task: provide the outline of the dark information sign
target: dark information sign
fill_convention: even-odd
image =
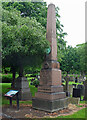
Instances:
[[[18,93],[18,91],[16,90],[11,90],[5,94],[5,96],[10,97],[12,97]]]
[[[5,97],[8,97],[10,101],[10,107],[12,107],[12,99],[14,95],[16,95],[17,101],[17,108],[19,111],[19,99],[18,95],[19,91],[17,90],[11,90],[5,94]]]

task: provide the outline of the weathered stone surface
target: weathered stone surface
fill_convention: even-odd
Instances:
[[[32,100],[32,104],[33,108],[47,111],[52,112],[56,111],[60,109],[62,109],[66,107],[67,107],[67,101],[65,92],[63,92],[63,87],[61,85],[61,74],[60,65],[58,61],[57,63],[57,49],[56,32],[56,21],[55,10],[55,6],[52,4],[51,3],[48,7],[47,20],[47,33],[46,37],[49,42],[50,42],[51,51],[48,55],[47,53],[45,60],[43,64],[42,70],[40,72],[40,84],[38,88],[38,92],[36,93],[34,98]]]
[[[42,69],[40,75],[40,85],[61,85],[61,70],[53,68],[54,69]]]
[[[73,104],[79,104],[80,100],[80,98],[69,97],[68,100],[67,98],[69,105],[70,103]]]
[[[73,93],[73,88],[76,88],[72,85],[69,85],[69,92],[71,96]],[[64,92],[66,92],[66,85],[63,86]]]
[[[27,91],[26,89],[25,91],[21,91],[21,98],[19,99],[24,100],[32,100],[32,98],[31,94],[29,90]]]
[[[85,86],[83,85],[76,85],[78,86],[76,87],[81,89],[81,95],[83,95],[84,97],[85,93]]]
[[[58,68],[59,70],[60,66],[59,62],[58,62],[55,60],[50,60],[48,61],[44,61],[43,65],[43,69],[47,67],[45,66],[49,66],[47,68],[51,69],[52,68]]]
[[[15,89],[18,90],[19,90],[19,99],[22,100],[31,100],[32,98],[30,90],[28,80],[27,82],[27,78],[23,77],[18,77],[16,80],[15,85]]]
[[[55,5],[54,4],[50,4],[48,7],[47,20],[47,32],[46,36],[47,40],[51,43],[51,52],[49,56],[45,56],[47,57],[47,60],[57,60],[57,47],[56,34],[56,22],[55,9]]]
[[[65,92],[56,92],[52,93],[42,92],[37,92],[35,95],[36,98],[39,98],[44,99],[44,98],[48,100],[52,100],[65,98],[66,96]]]
[[[43,85],[42,87],[41,84],[38,88],[38,92],[45,92],[49,93],[58,92],[63,92],[63,86],[62,85],[52,86]]]
[[[69,91],[71,96],[73,93],[73,87],[74,89],[73,85],[69,85]]]
[[[53,100],[54,101],[50,100],[45,100],[37,98],[33,98],[32,103],[33,106],[32,107],[36,109],[44,110],[45,111],[52,112],[57,111],[64,108],[67,108],[68,104],[68,101],[67,100],[68,98]]]

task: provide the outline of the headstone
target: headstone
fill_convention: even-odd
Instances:
[[[69,90],[69,96],[72,96],[73,92],[74,85],[73,87],[73,85],[69,85],[68,92]],[[63,85],[63,89],[65,93],[66,91],[66,85]]]
[[[68,99],[68,103],[71,104],[79,104],[80,100],[80,98],[70,97]]]
[[[73,88],[73,97],[79,97],[81,100],[81,89],[79,88]]]
[[[72,97],[73,91],[73,87],[74,89],[73,85],[69,85],[69,92]]]
[[[70,96],[69,89],[69,78],[68,73],[65,78],[66,82],[66,87],[65,85],[66,89],[65,87],[66,96]]]
[[[31,92],[30,91],[29,84],[26,77],[18,77],[15,82],[15,89],[18,90],[19,90],[19,99],[22,100],[32,100]]]
[[[32,100],[32,107],[36,109],[44,110],[45,111],[52,112],[56,111],[60,109],[66,108],[68,105],[67,101],[66,94],[67,93],[63,92],[63,86],[61,84],[61,70],[59,68],[59,63],[57,61],[57,49],[56,32],[56,21],[55,10],[55,6],[54,4],[50,4],[48,7],[47,20],[47,33],[46,37],[48,41],[49,41],[51,46],[50,45],[51,51],[46,56],[45,60],[43,64],[43,68],[41,69],[40,76],[40,85],[38,87],[38,91],[35,95],[35,96]]]
[[[86,79],[84,84],[85,86],[85,94],[84,99],[87,103],[87,81]]]
[[[81,89],[81,95],[83,95],[84,97],[85,89],[84,85],[78,85],[77,88]]]

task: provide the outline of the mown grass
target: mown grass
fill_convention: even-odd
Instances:
[[[79,104],[85,104],[86,103],[87,105],[87,102],[85,101],[80,101]]]
[[[40,120],[87,120],[87,114],[86,116],[87,112],[87,108],[84,108],[80,110],[79,111],[74,113],[75,114],[64,116],[60,116],[53,118],[44,118]],[[37,120],[39,119],[35,119],[33,120]]]
[[[83,85],[83,82],[79,83],[76,83],[72,81],[69,81],[69,85],[75,84],[78,85]],[[61,83],[65,85],[67,83],[65,82]]]
[[[79,111],[74,113],[74,114],[66,116],[60,116],[57,118],[86,118],[87,110],[87,108],[84,108],[80,110]]]
[[[72,118],[75,120],[74,118],[81,118],[85,118],[87,113],[87,108],[85,108],[71,115],[65,116],[57,116],[59,117],[55,118],[56,120],[59,119],[63,118],[67,118],[67,119],[68,120],[68,118]],[[4,94],[10,90],[11,88],[11,83],[0,83],[0,86],[2,86],[2,105],[7,105],[8,104],[9,106],[9,101],[5,96],[4,98]],[[35,92],[37,92],[37,88],[35,86],[31,85],[30,86],[30,81],[29,84],[29,85],[32,96],[35,96]],[[32,104],[32,101],[20,101],[20,104]],[[84,101],[80,101],[80,104],[84,104],[86,102]],[[16,101],[14,100],[13,99],[12,104],[16,104]],[[49,120],[51,118],[46,118],[46,120]],[[82,106],[77,106],[80,107]],[[80,120],[81,119],[79,119],[79,120]]]
[[[2,85],[2,104],[4,105],[5,104],[9,104],[9,100],[5,97],[4,98],[4,94],[8,92],[10,89],[11,91],[11,83],[0,83],[0,88]],[[32,96],[33,97],[34,97],[36,92],[37,92],[37,88],[35,86],[31,85],[30,84],[30,80],[29,82],[29,86]],[[20,101],[20,103],[25,103],[26,104],[31,103],[33,102],[27,101]],[[85,101],[80,101],[80,104],[85,104]],[[15,104],[15,101],[13,99],[13,104]],[[1,90],[0,89],[0,91],[1,91]]]
[[[11,83],[0,83],[0,86],[2,86],[2,105],[6,105],[9,104],[9,99],[6,99],[8,98],[4,96],[6,92],[7,93],[10,89],[11,91]],[[34,95],[35,97],[35,92],[37,92],[37,88],[35,86],[31,85],[30,84],[29,82],[29,87],[33,98]],[[32,104],[32,101],[20,101],[20,104]],[[14,100],[13,99],[12,104],[16,104],[16,101]],[[1,102],[0,101],[0,103],[1,103]]]

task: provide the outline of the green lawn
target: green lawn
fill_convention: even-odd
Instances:
[[[87,119],[85,119],[86,117],[87,112],[87,108],[84,108],[80,110],[79,111],[74,113],[74,114],[66,116],[59,116],[55,118],[45,118],[47,119],[43,118],[42,120],[51,120],[49,119],[56,120],[77,120],[78,117],[78,120],[83,120],[87,120]],[[39,119],[34,119],[37,120]]]
[[[75,84],[78,85],[82,85],[84,83],[77,83],[70,81],[69,80],[69,85]],[[67,83],[65,82],[61,83],[65,85]]]
[[[11,88],[11,83],[0,83],[0,86],[2,86],[2,105],[4,105],[9,104],[9,100],[5,97],[4,98],[4,94],[10,90]],[[85,113],[87,113],[87,108],[85,108],[71,115],[65,116],[60,116],[54,119],[58,120],[56,119],[60,118],[85,118]],[[30,90],[32,94],[32,96],[35,96],[35,92],[37,92],[37,88],[32,85],[31,86],[29,82],[29,84]],[[20,104],[32,104],[32,101],[20,101]],[[17,101],[13,100],[13,104],[16,104],[16,102]],[[85,102],[86,101],[81,101],[79,102],[84,104]],[[50,120],[48,118],[45,120]],[[78,107],[79,107],[79,106],[78,105]],[[81,106],[80,105],[80,107],[81,107]]]
[[[10,90],[11,88],[11,83],[0,83],[0,86],[2,86],[2,105],[4,105],[9,104],[9,100],[5,97],[4,98],[4,94]],[[30,89],[32,96],[35,96],[35,92],[37,92],[37,88],[34,86],[29,84]],[[20,103],[28,104],[32,104],[32,101],[20,101]],[[17,102],[14,100],[11,102],[14,104]],[[1,103],[1,102],[0,101],[0,103]]]
[[[4,96],[4,94],[10,90],[11,88],[11,83],[0,83],[0,86],[2,86],[2,104],[9,104],[9,100],[7,100]]]
[[[84,108],[75,113],[71,115],[65,116],[60,116],[57,118],[85,118],[87,113],[87,108]]]
[[[86,101],[80,101],[79,105],[80,104],[84,104],[87,103]]]

